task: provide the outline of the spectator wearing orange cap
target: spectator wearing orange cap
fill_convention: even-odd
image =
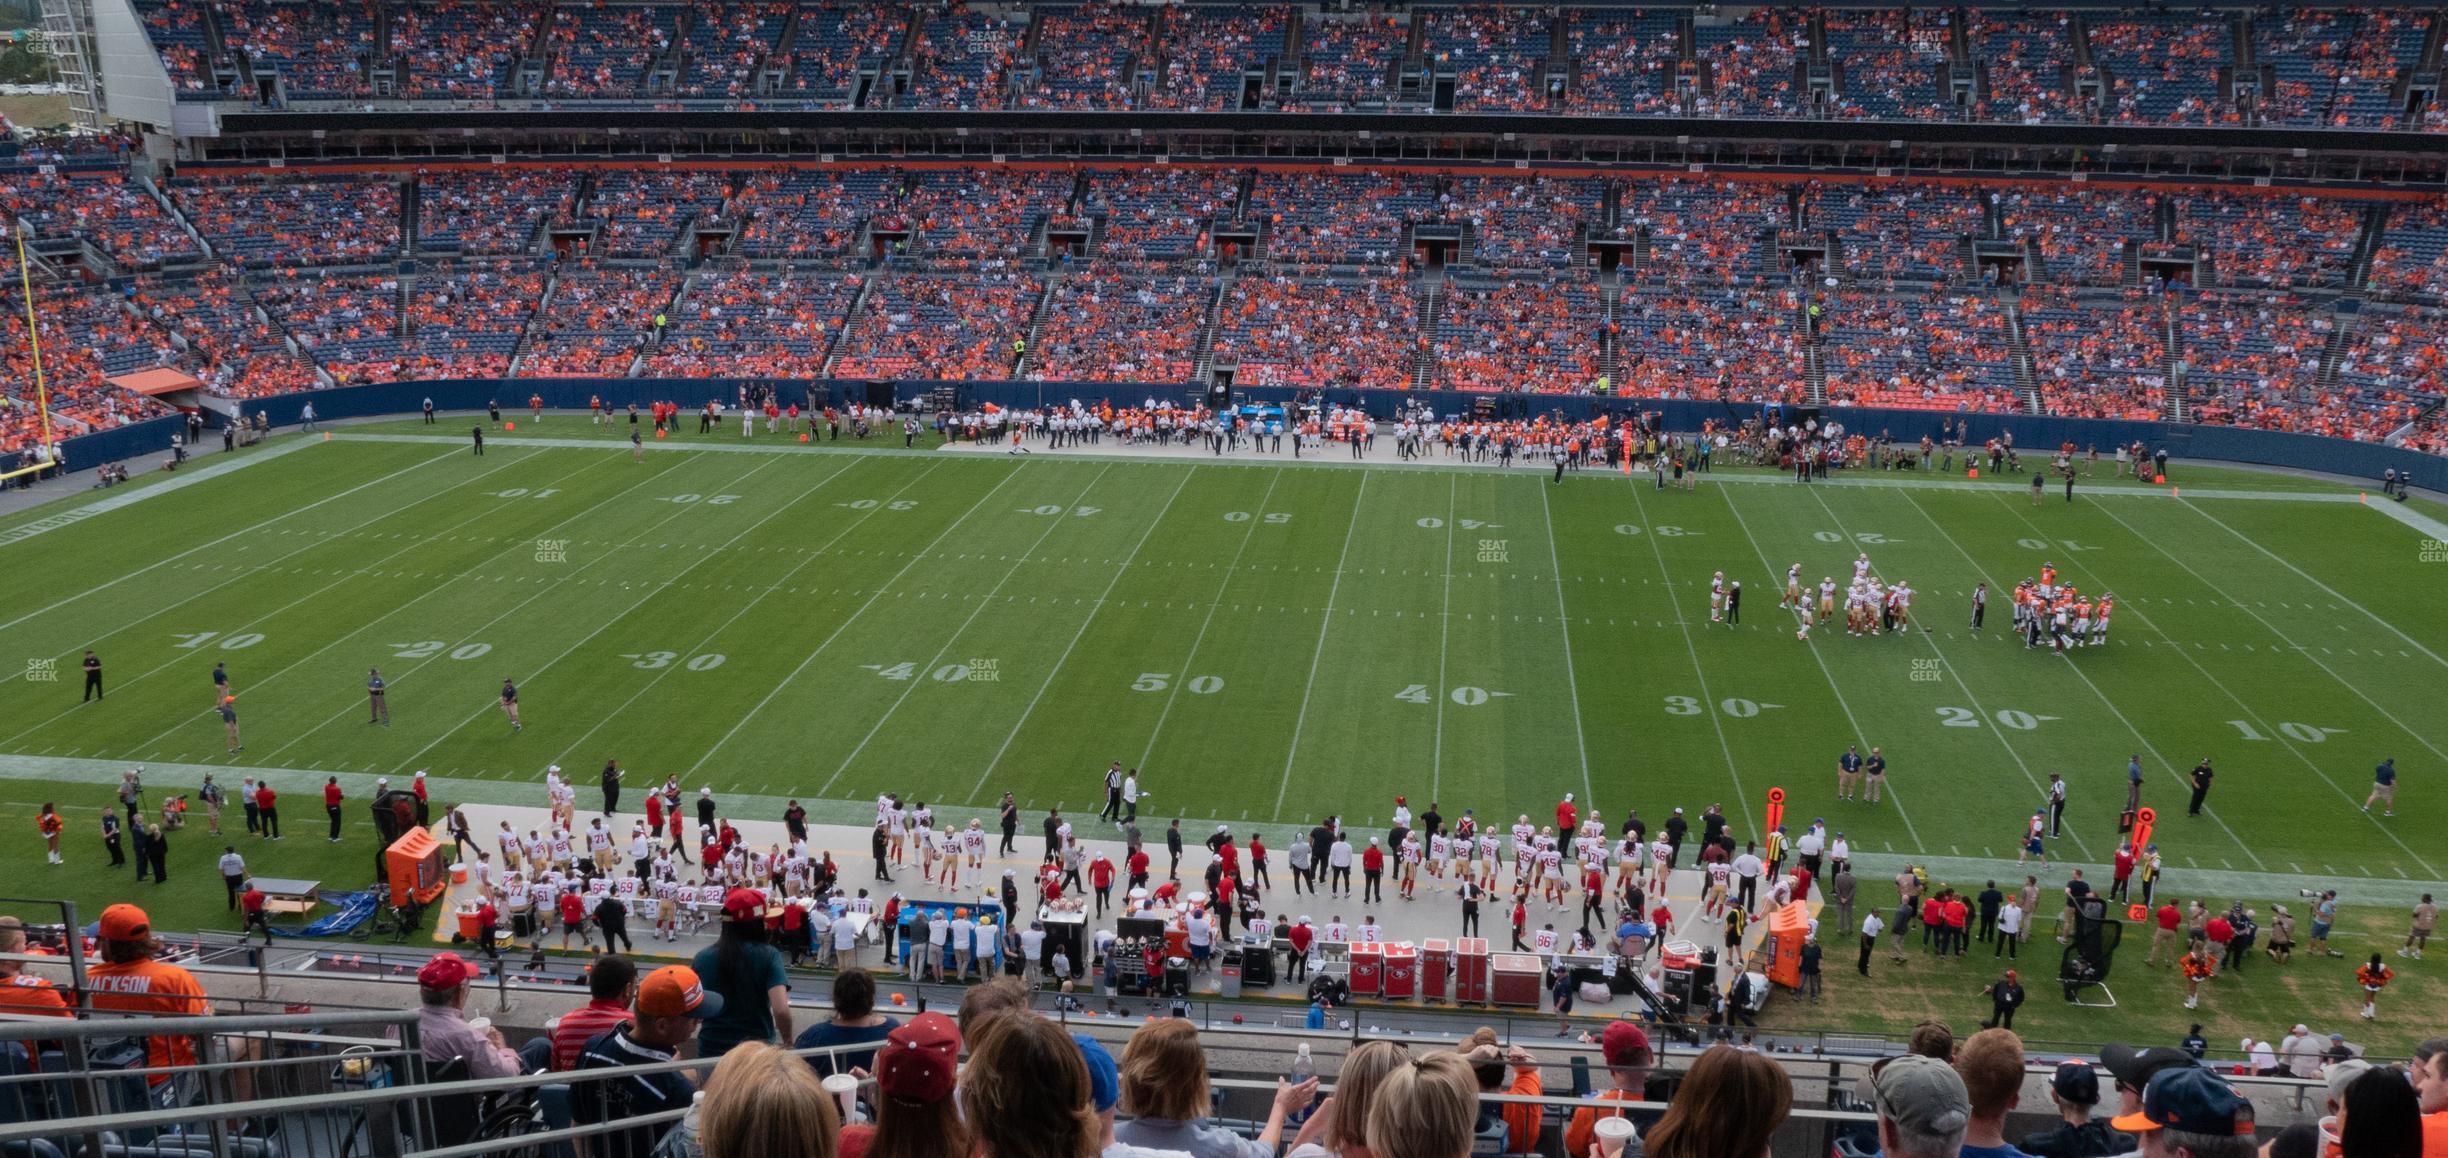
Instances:
[[[717,943],[699,951],[692,962],[696,975],[703,977],[709,991],[722,997],[721,1008],[706,1021],[700,1041],[700,1056],[714,1057],[745,1040],[776,1042],[792,1039],[793,1033],[783,955],[768,943],[765,894],[754,889],[732,888],[725,895],[722,924]]]
[[[1612,1086],[1593,1095],[1595,1101],[1665,1101],[1663,1097],[1653,1098],[1647,1093],[1655,1058],[1647,1035],[1636,1023],[1618,1020],[1608,1024],[1599,1041]],[[1596,1123],[1600,1117],[1632,1116],[1643,1129],[1654,1123],[1655,1117],[1620,1110],[1576,1109],[1566,1131],[1565,1143],[1568,1154],[1587,1154],[1596,1141]]]
[[[477,967],[454,953],[446,952],[436,955],[416,972],[420,999],[419,1030],[423,1054],[429,1065],[440,1066],[455,1058],[465,1057],[470,1078],[514,1077],[525,1070],[519,1054],[507,1047],[499,1030],[489,1025],[478,1027],[467,1021],[464,1014],[470,984],[479,974]]]
[[[152,936],[147,913],[135,905],[123,903],[106,907],[98,924],[101,961],[88,968],[87,981],[94,1010],[157,1016],[209,1016],[213,1011],[200,984],[185,968],[152,959],[161,944]],[[161,1071],[148,1075],[148,1083],[156,1085],[168,1080],[172,1069],[196,1065],[192,1037],[172,1034],[148,1037],[146,1066]]]
[[[665,966],[650,973],[638,986],[634,1018],[590,1040],[579,1053],[576,1070],[618,1069],[672,1060],[699,1031],[700,1024],[722,1017],[728,1006],[722,995],[705,985],[696,971],[686,966]],[[572,1119],[579,1124],[596,1124],[688,1108],[696,1090],[685,1072],[667,1070],[572,1083]],[[599,1158],[647,1158],[668,1128],[668,1122],[624,1128],[593,1139],[592,1150]]]

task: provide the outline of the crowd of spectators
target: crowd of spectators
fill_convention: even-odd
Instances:
[[[385,176],[272,181],[249,178],[213,179],[177,178],[167,190],[186,217],[223,258],[251,268],[278,266],[297,267],[368,263],[393,257],[400,248],[400,195],[398,178]]]
[[[858,289],[858,278],[813,277],[738,267],[703,270],[669,311],[664,331],[641,371],[648,376],[747,376],[812,378],[819,376],[828,342],[842,327],[845,314]]]
[[[689,97],[738,97],[753,93],[758,71],[772,52],[791,16],[793,5],[779,0],[735,0],[729,3],[694,7],[689,16],[675,86],[677,94]],[[842,19],[839,10],[808,12],[809,25]]]
[[[1951,10],[1893,9],[1863,10],[1836,8],[1824,13],[1830,56],[1842,65],[1834,112],[1843,117],[1926,121],[1949,119],[1956,108],[1950,98],[1938,90],[1938,66],[1945,57],[1945,42],[1951,34]]]
[[[202,255],[194,240],[171,219],[154,196],[119,171],[72,170],[49,173],[32,169],[0,172],[0,217],[32,224],[32,238],[78,237],[88,241],[122,268],[143,269],[198,260]]]
[[[1561,111],[1589,115],[1660,115],[1680,110],[1677,76],[1680,58],[1678,19],[1667,11],[1594,10],[1575,8],[1569,10],[1568,42],[1577,68],[1577,82],[1567,88]]]
[[[1922,295],[1895,296],[1846,290],[1820,296],[1827,397],[1833,403],[1878,407],[2012,412],[2019,408],[2014,385],[2008,325],[2004,307],[1991,295],[1934,289]]]
[[[2087,21],[2090,48],[2109,85],[2102,113],[2107,120],[2134,123],[2235,124],[2241,119],[2237,108],[2218,92],[2217,80],[2223,67],[2231,64],[2232,28],[2225,16],[2127,13],[2097,16]]]
[[[484,377],[506,374],[521,337],[549,281],[548,269],[538,262],[514,260],[458,262],[425,267],[416,279],[408,303],[409,354],[417,365],[445,367],[451,376]]]
[[[1411,360],[1420,340],[1416,300],[1407,279],[1389,274],[1356,280],[1313,281],[1245,274],[1232,282],[1217,313],[1212,361],[1219,366],[1237,366],[1234,381],[1254,385],[1321,387],[1397,388],[1409,382]]]
[[[696,219],[720,214],[729,197],[733,175],[723,170],[679,169],[661,171],[621,168],[601,172],[583,210],[588,218],[602,223],[592,249],[605,257],[657,257],[667,255],[680,232]]]
[[[1219,7],[1185,5],[1168,9],[1160,53],[1166,65],[1162,83],[1148,91],[1147,108],[1188,111],[1222,111],[1240,108],[1245,76],[1281,58],[1286,34],[1286,10],[1283,6]]]
[[[859,69],[876,66],[896,49],[910,19],[910,12],[894,5],[857,2],[828,3],[801,9],[799,26],[790,52],[790,70],[785,82],[787,91],[802,97],[829,97],[848,92]]]
[[[1584,237],[1583,230],[1597,218],[1605,188],[1604,180],[1585,178],[1523,177],[1475,177],[1455,177],[1439,194],[1438,217],[1471,223],[1477,234],[1474,264],[1500,269],[1529,267],[1554,268],[1575,264],[1586,256],[1574,248]]]
[[[733,202],[734,214],[744,221],[737,252],[750,258],[837,259],[848,256],[865,219],[898,220],[889,210],[902,198],[912,178],[887,170],[792,169],[746,175]]]
[[[182,279],[146,279],[135,284],[130,302],[142,317],[162,332],[179,355],[177,365],[218,395],[243,399],[289,393],[323,385],[312,362],[295,354],[281,327],[265,318],[237,276],[217,267]]]
[[[538,7],[485,0],[434,0],[430,3],[391,6],[389,50],[398,75],[394,89],[403,97],[420,100],[484,101],[497,95],[513,59],[523,54],[536,37]]]
[[[1008,378],[1043,289],[1037,277],[1007,269],[949,275],[909,274],[875,282],[863,309],[841,341],[834,368],[837,376],[855,378],[908,376],[955,380]]]
[[[1286,108],[1291,111],[1329,111],[1359,103],[1380,102],[1390,99],[1393,70],[1408,37],[1408,26],[1391,16],[1331,17],[1321,14],[1304,22],[1303,63],[1306,71]]]
[[[1815,181],[1803,187],[1802,207],[1806,228],[1834,230],[1847,269],[1856,278],[1894,281],[1946,281],[1961,273],[1961,242],[1981,229],[1981,211],[1975,190],[1928,182],[1902,181],[1867,184],[1851,182],[1832,187]]]
[[[1016,107],[1120,110],[1138,107],[1139,72],[1152,62],[1151,9],[1092,0],[1071,9],[1045,8],[1034,12],[1034,66],[1020,77],[1015,100]]]
[[[2382,295],[2437,301],[2448,296],[2448,197],[2434,197],[2415,203],[2401,203],[2394,207],[2384,238],[2371,257],[2366,287]]]
[[[0,419],[0,449],[13,451],[40,439],[39,394],[47,392],[55,440],[168,414],[168,409],[147,397],[110,386],[105,377],[148,367],[159,360],[159,346],[112,297],[71,286],[37,284],[35,307],[42,360],[41,393],[37,389],[34,354],[26,329],[27,310],[17,284],[0,287],[0,308],[9,315],[0,322],[0,397],[8,401]]]
[[[1184,275],[1130,276],[1113,270],[1069,274],[1057,282],[1045,308],[1037,350],[1029,365],[1029,377],[1047,380],[1135,382],[1183,382],[1191,379],[1198,325],[1215,290],[1211,279]]]
[[[1401,225],[1432,213],[1436,202],[1434,184],[1427,176],[1366,170],[1359,173],[1341,172],[1325,174],[1261,172],[1250,197],[1252,217],[1267,225],[1266,255],[1273,264],[1294,266],[1357,265],[1384,268],[1407,257],[1399,253]]]
[[[2190,295],[2176,304],[2176,321],[2187,387],[2191,392],[2251,391],[2265,396],[2295,396],[2314,387],[2322,358],[2335,327],[2328,309],[2279,293],[2219,294]]]
[[[1050,210],[1059,212],[1067,207],[1075,182],[1073,173],[1050,170],[946,170],[929,174],[911,185],[902,205],[909,227],[919,235],[917,254],[932,265],[1006,265],[1027,239],[1033,215]]]
[[[418,173],[418,250],[425,252],[451,252],[478,255],[524,253],[533,249],[538,228],[546,222],[574,217],[579,180],[576,173],[565,170],[508,170],[452,169]]]
[[[1493,282],[1449,279],[1441,294],[1434,346],[1438,384],[1447,389],[1502,391],[1584,390],[1603,374],[1601,336],[1607,327],[1602,300],[1592,282],[1569,274],[1534,280],[1518,277]]]
[[[1756,7],[1737,20],[1699,25],[1695,31],[1698,55],[1710,75],[1694,107],[1695,114],[1708,116],[1780,117],[1796,115],[1807,107],[1804,95],[1797,90],[1796,53],[1807,47],[1807,10],[1768,5]]]
[[[1629,181],[1622,190],[1622,216],[1648,231],[1650,261],[1642,272],[1674,284],[1719,282],[1744,271],[1744,260],[1754,250],[1759,232],[1791,226],[1786,187],[1776,184],[1712,178],[1670,177]]]
[[[2065,13],[2027,13],[1968,6],[1965,10],[1966,29],[1978,62],[1986,65],[1988,84],[1981,119],[2014,123],[2036,123],[2068,120],[2079,116],[2080,105],[2069,82],[2073,58],[2071,18]]]
[[[2133,292],[2116,299],[2088,300],[2076,291],[2038,285],[2024,292],[2018,308],[2032,359],[2034,376],[2045,413],[2082,417],[2151,419],[2164,417],[2167,397],[2166,300]]]
[[[210,20],[210,0],[161,0],[139,5],[141,18],[175,91],[180,97],[203,97],[218,91],[212,65],[230,66],[226,56],[210,61],[205,21]]]
[[[1230,216],[1243,174],[1240,170],[1205,167],[1166,166],[1091,175],[1086,205],[1089,211],[1105,215],[1098,257],[1125,261],[1174,260],[1200,255],[1211,222]]]
[[[2343,286],[2362,230],[2365,202],[2283,195],[2195,190],[2175,198],[2177,240],[2194,244],[2211,257],[2217,278],[2225,284],[2242,287],[2286,289]]]
[[[2078,190],[2058,188],[2016,188],[1990,194],[1998,208],[2005,238],[2018,242],[2037,241],[2046,277],[2035,279],[2088,285],[2113,285],[2120,276],[2124,251],[2149,236],[2154,226],[2155,196],[2143,191],[2107,186],[2086,186]]]
[[[288,97],[296,99],[360,98],[370,92],[368,65],[373,53],[377,20],[374,4],[366,0],[321,0],[305,3],[273,3],[266,0],[223,0],[214,6],[224,20],[225,44],[249,62],[258,82],[270,75],[278,76]]]
[[[303,274],[295,270],[283,270],[250,283],[255,299],[293,337],[303,351],[321,365],[341,384],[388,381],[427,367],[402,366],[401,283],[395,275]]]
[[[1682,286],[1671,291],[1627,293],[1617,305],[1619,392],[1643,396],[1682,398],[1728,392],[1737,400],[1799,400],[1806,384],[1804,338],[1795,325],[1799,303],[1791,291],[1754,286]]]
[[[638,90],[648,64],[664,55],[672,43],[681,6],[614,6],[591,4],[554,6],[544,49],[551,62],[542,90],[547,96],[587,99],[630,96]]]
[[[659,269],[608,267],[584,259],[564,263],[556,275],[548,299],[529,323],[526,347],[517,364],[518,373],[530,376],[625,376],[652,330],[653,318],[665,308],[674,289],[675,277]]]
[[[1455,75],[1454,108],[1458,111],[1535,111],[1549,108],[1549,92],[1565,88],[1565,68],[1543,69],[1551,43],[1551,16],[1547,9],[1477,5],[1427,11],[1424,38],[1425,61],[1433,72]]]
[[[1005,19],[970,10],[957,2],[952,7],[929,17],[921,28],[916,42],[913,87],[902,102],[916,108],[973,110],[1003,107],[1019,39],[1016,29]]]

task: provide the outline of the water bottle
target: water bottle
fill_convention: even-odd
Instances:
[[[704,1158],[704,1149],[701,1137],[701,1117],[704,1092],[693,1093],[691,1105],[661,1153],[673,1158]]]
[[[1292,1085],[1297,1086],[1316,1077],[1317,1071],[1308,1043],[1298,1044],[1296,1055],[1287,1078]]]

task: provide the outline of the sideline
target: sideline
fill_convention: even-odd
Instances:
[[[2336,888],[2345,904],[2411,907],[2426,892],[2437,892],[2437,882],[2323,874],[2167,867],[2163,875],[2160,894],[2291,900],[2300,889]],[[188,764],[144,762],[149,792],[190,791],[207,771],[232,782],[247,775],[271,779],[276,791],[304,798],[334,776],[352,801],[369,801],[377,774],[329,768],[266,768],[229,764]],[[2010,878],[2033,870],[2019,869],[2008,859],[1855,851],[1855,870],[1865,889],[1879,887],[1909,863],[1927,869],[1933,880],[1955,882]],[[736,819],[759,819],[778,815],[792,798],[808,810],[810,824],[855,826],[862,834],[873,825],[875,801],[775,795],[767,793],[719,792],[723,813]],[[0,779],[107,785],[116,783],[127,762],[86,758],[0,754]],[[436,802],[534,806],[543,798],[540,771],[509,780],[434,774],[427,779]],[[945,807],[936,809],[937,818],[961,825],[974,816],[995,832],[996,818],[992,808]],[[2071,866],[2104,871],[2104,867],[2066,858],[2051,858],[2051,871]],[[1023,849],[1040,842],[1038,830],[1024,819],[1020,836]],[[1185,831],[1224,822],[1217,818],[1182,818]],[[1360,818],[1354,829],[1378,826],[1385,818]],[[1110,839],[1102,832],[1086,832],[1091,841]],[[1232,821],[1235,832],[1249,827],[1248,821]],[[0,785],[13,795],[23,787]]]
[[[214,479],[249,466],[293,453],[314,444],[312,439],[292,439],[253,454],[227,456],[223,460],[175,474],[172,478],[114,494],[80,506],[0,532],[0,548],[165,494]]]
[[[646,453],[818,454],[902,457],[934,452],[978,460],[1114,462],[1172,461],[1214,467],[1394,470],[1482,474],[1506,470],[1484,464],[1420,462],[1332,453],[1297,458],[1285,456],[1215,456],[1191,446],[1125,447],[1091,451],[1030,447],[1026,456],[1010,456],[1002,444],[947,444],[932,452],[753,440],[745,443],[725,442],[645,445]],[[2364,502],[2355,494],[2211,488],[2184,491],[2181,496],[2155,489],[2129,488],[2103,484],[2082,490],[2080,495],[2148,498],[2219,499],[2356,504]],[[1831,478],[1809,484],[1814,487],[1869,488],[1997,493],[2026,489],[2022,484],[1949,479],[1873,478]],[[507,437],[492,440],[489,445],[524,448],[618,450],[628,447],[625,441]],[[467,440],[449,436],[385,433],[343,434],[340,439],[465,447]],[[1796,486],[1781,473],[1707,473],[1701,481],[1782,486]],[[1618,482],[1620,471],[1593,468],[1567,472],[1566,481],[1588,477]],[[1526,461],[1512,468],[1510,473],[1537,475],[1552,470],[1551,463]]]

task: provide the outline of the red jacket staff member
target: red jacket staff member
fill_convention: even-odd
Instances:
[[[342,808],[343,793],[336,781],[336,777],[327,777],[327,782],[323,790],[323,798],[330,824],[328,840],[334,843],[339,842],[342,822]]]
[[[268,781],[262,781],[255,792],[259,830],[264,837],[271,840],[280,840],[277,809],[277,795]]]

